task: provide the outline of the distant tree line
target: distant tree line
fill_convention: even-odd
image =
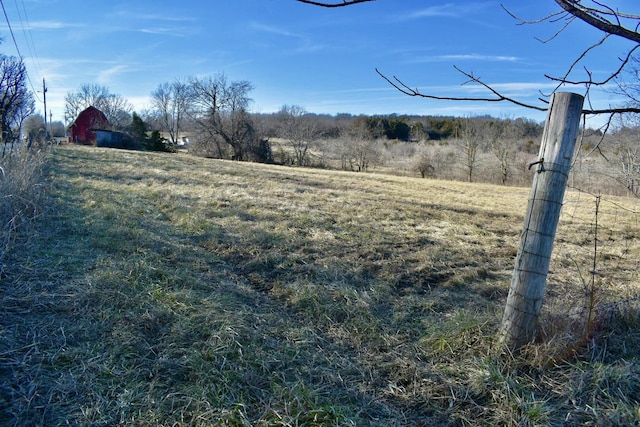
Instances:
[[[188,139],[189,153],[214,158],[275,163],[299,166],[334,167],[361,172],[385,163],[385,152],[396,143],[421,144],[437,142],[445,145],[454,140],[464,156],[456,156],[470,182],[476,178],[478,153],[491,149],[500,157],[502,184],[509,182],[509,171],[515,140],[534,139],[540,134],[543,125],[523,118],[512,120],[483,117],[464,118],[454,117],[398,115],[394,114],[369,116],[348,114],[322,115],[311,113],[301,106],[285,104],[278,112],[266,114],[254,114],[250,112],[252,84],[246,81],[232,81],[222,74],[210,77],[193,77],[160,83],[151,94],[151,108],[138,114],[124,98],[110,92],[108,88],[92,84],[82,84],[78,90],[67,93],[65,110],[67,121],[72,121],[75,114],[91,105],[104,111],[114,130],[125,132],[133,142],[126,147],[158,151],[175,151]],[[424,154],[421,160],[423,164],[417,168],[423,176],[437,169],[430,164],[438,160],[428,160]],[[520,143],[525,150],[535,148],[535,143]],[[498,144],[506,138],[512,138],[510,143]]]
[[[280,111],[269,114],[251,114],[250,108],[253,86],[250,82],[229,80],[223,73],[210,77],[193,77],[160,83],[151,94],[151,108],[137,114],[131,104],[120,95],[111,93],[107,87],[91,84],[82,84],[77,91],[70,91],[65,98],[65,120],[70,124],[80,112],[89,106],[94,106],[103,112],[114,130],[125,132],[135,140],[131,146],[150,150],[175,151],[189,135],[191,153],[215,158],[269,162],[276,161],[270,142],[273,138],[285,141],[291,155],[289,159],[281,149],[279,162],[301,166],[311,166],[313,154],[310,149],[318,140],[354,136],[363,139],[415,142],[430,140],[439,141],[457,137],[462,129],[462,119],[454,117],[397,115],[396,114],[371,116],[346,114],[320,115],[308,112],[301,106],[283,106]],[[360,149],[357,155],[345,154],[341,162],[344,166],[356,170],[366,170],[372,159]],[[523,136],[533,136],[540,131],[542,125],[526,119],[518,119]]]
[[[384,168],[394,173],[413,173],[419,176],[491,182],[513,185],[525,184],[528,177],[526,165],[538,151],[543,124],[524,118],[464,117],[389,115],[315,114],[300,106],[284,105],[278,112],[257,114],[250,111],[252,84],[246,81],[232,81],[222,74],[211,77],[196,77],[159,84],[151,95],[153,102],[148,110],[136,112],[126,99],[103,86],[84,84],[66,95],[66,125],[61,122],[48,123],[46,130],[43,116],[35,113],[33,94],[29,93],[24,64],[18,59],[0,55],[0,97],[3,156],[21,139],[29,145],[39,146],[51,136],[61,137],[78,112],[91,105],[98,105],[106,115],[113,129],[128,135],[128,148],[173,152],[181,148],[184,141],[190,141],[185,147],[192,154],[216,158],[264,162],[298,166],[332,168],[365,172],[373,167]],[[576,163],[576,174],[589,174],[587,181],[594,185],[592,177],[597,174],[635,196],[640,196],[640,156],[636,142],[640,136],[640,125],[632,115],[605,137],[597,131],[587,131],[588,137],[583,144],[583,153],[602,154],[602,160],[584,159]],[[595,166],[606,161],[604,168]]]
[[[295,166],[333,168],[363,172],[375,168],[385,168],[394,173],[413,173],[423,177],[491,182],[507,185],[526,185],[530,176],[525,165],[538,153],[543,124],[529,119],[483,116],[456,117],[450,116],[389,115],[315,114],[298,105],[284,105],[279,111],[271,113],[252,113],[250,109],[253,86],[250,82],[229,80],[223,73],[212,77],[194,77],[159,84],[151,95],[151,108],[138,113],[122,96],[112,94],[106,87],[86,84],[68,95],[67,120],[87,106],[96,104],[101,106],[115,130],[126,133],[132,142],[128,147],[145,150],[174,152],[183,147],[192,154],[214,158],[272,163]],[[592,162],[581,163],[580,173],[601,174],[603,178],[625,188],[628,194],[640,196],[640,156],[634,142],[640,133],[640,127],[628,120],[606,136],[609,165],[596,172]],[[33,114],[24,124],[24,134],[31,138],[42,134],[42,117]],[[603,151],[601,132],[586,129],[587,138],[583,148]],[[50,124],[50,132],[60,132],[61,124]]]

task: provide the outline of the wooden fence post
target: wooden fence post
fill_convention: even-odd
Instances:
[[[584,99],[581,95],[564,92],[555,92],[552,97],[542,138],[538,161],[528,166],[538,168],[534,177],[519,248],[503,318],[499,337],[500,343],[513,351],[535,339],[538,318],[541,308],[554,240],[580,123]]]

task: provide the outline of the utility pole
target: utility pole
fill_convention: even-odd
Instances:
[[[45,138],[48,137],[49,131],[48,133],[47,118],[46,99],[46,94],[47,90],[45,82],[45,78],[43,76],[43,91],[44,111],[44,122],[45,134]]]

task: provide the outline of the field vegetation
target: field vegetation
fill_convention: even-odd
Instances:
[[[28,234],[29,225],[41,215],[43,191],[42,181],[44,169],[46,165],[43,152],[35,149],[29,150],[23,145],[14,146],[13,144],[4,146],[3,154],[0,158],[0,278],[2,276],[6,267],[4,260],[5,256],[12,248],[19,231]]]
[[[12,250],[4,253],[0,317],[1,425],[276,426],[453,426],[636,425],[640,419],[640,350],[639,283],[640,235],[637,199],[603,196],[596,212],[596,197],[580,192],[567,193],[551,266],[539,340],[516,355],[502,353],[493,345],[509,284],[528,195],[527,188],[426,179],[396,175],[302,168],[201,158],[182,154],[152,153],[61,145],[48,154],[42,214],[27,233],[14,235]]]

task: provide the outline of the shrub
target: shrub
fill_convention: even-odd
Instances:
[[[160,132],[155,129],[147,139],[146,135],[144,141],[147,150],[151,151],[168,152],[175,152],[177,151],[174,145],[169,141],[161,136]]]
[[[434,175],[435,168],[433,166],[431,157],[427,154],[423,154],[413,168],[420,173],[422,178],[430,177]]]

